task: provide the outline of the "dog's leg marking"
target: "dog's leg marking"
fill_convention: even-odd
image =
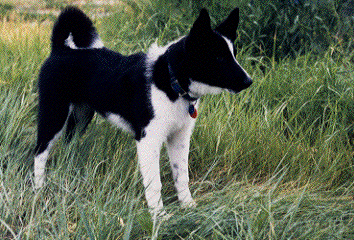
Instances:
[[[189,128],[185,127],[168,138],[167,143],[167,149],[170,160],[170,164],[172,171],[178,198],[181,203],[183,207],[192,207],[196,205],[191,195],[188,184],[189,184],[188,164],[188,160],[190,141],[190,137],[192,133],[192,127]]]
[[[45,176],[45,168],[46,164],[50,151],[51,150],[53,146],[62,134],[64,129],[67,124],[68,116],[72,113],[73,109],[73,104],[68,107],[67,113],[63,114],[64,117],[62,123],[59,128],[58,126],[58,131],[56,134],[52,133],[50,134],[52,138],[50,141],[44,140],[40,136],[40,139],[42,139],[37,142],[37,147],[39,147],[40,151],[35,157],[34,160],[34,181],[35,189],[38,189],[42,187],[44,182]],[[49,124],[53,123],[53,116],[51,116],[50,120],[46,119],[45,123]],[[61,119],[59,115],[55,116],[59,119]],[[44,149],[38,146],[42,146],[47,148]],[[39,131],[42,132],[43,135],[43,131]],[[60,113],[60,111],[57,112]],[[53,126],[52,129],[53,131]]]
[[[48,149],[43,152],[35,157],[34,160],[34,173],[35,177],[34,179],[35,185],[35,189],[38,189],[42,187],[44,183],[45,175],[45,168],[49,153],[49,151]]]
[[[35,189],[38,189],[42,187],[44,183],[45,177],[45,169],[46,163],[48,159],[49,154],[51,149],[55,143],[61,135],[62,133],[62,129],[61,131],[57,133],[54,137],[48,144],[47,148],[41,153],[34,157],[34,181]]]
[[[163,205],[161,197],[161,190],[162,186],[160,176],[160,166],[159,161],[160,153],[160,149],[162,145],[162,141],[160,139],[147,136],[137,142],[137,150],[139,165],[143,180],[143,184],[145,189],[145,195],[148,206],[152,215],[161,214],[163,211]]]

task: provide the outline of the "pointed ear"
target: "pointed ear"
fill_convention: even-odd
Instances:
[[[202,34],[208,33],[212,31],[211,27],[210,18],[208,11],[204,8],[200,11],[200,12],[199,16],[194,23],[190,31],[190,33],[191,35],[196,34]]]
[[[235,8],[230,14],[227,19],[222,22],[215,30],[232,41],[233,43],[236,39],[236,32],[239,22],[239,8]]]

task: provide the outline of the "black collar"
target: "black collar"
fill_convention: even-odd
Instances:
[[[169,63],[168,62],[168,67],[170,78],[170,83],[172,88],[178,95],[182,97],[188,101],[193,102],[198,100],[198,98],[192,97],[182,88],[174,74],[172,69]]]

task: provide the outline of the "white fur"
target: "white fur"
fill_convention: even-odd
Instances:
[[[191,83],[189,87],[189,90],[193,96],[200,97],[203,95],[210,94],[219,94],[225,89],[218,87],[210,86],[210,85],[192,80],[191,79]]]
[[[158,59],[161,56],[165,53],[170,46],[176,43],[185,37],[183,36],[173,41],[168,44],[164,46],[157,46],[159,45],[155,42],[156,43],[152,44],[148,51],[147,55],[146,66],[146,70],[147,68],[145,75],[149,78],[151,77],[152,71],[154,64]]]
[[[85,48],[78,48],[73,40],[73,37],[71,32],[68,37],[65,41],[65,45],[71,48],[72,49],[96,49],[103,48],[104,46],[104,45],[100,38],[98,37],[91,43],[89,47]]]
[[[107,117],[107,120],[123,130],[128,132],[132,132],[132,129],[129,123],[123,118],[117,114],[111,113],[109,113]]]
[[[173,178],[179,201],[182,203],[182,206],[195,206],[195,202],[192,198],[189,188],[188,159],[190,142],[190,138],[194,127],[194,121],[193,123],[185,126],[179,130],[170,135],[167,141],[167,149],[170,161],[170,165],[173,173]]]
[[[158,43],[153,43],[155,44],[152,44],[148,51],[147,55],[146,66],[147,70],[146,71],[146,75],[149,79],[151,76],[152,72],[154,63],[158,60],[159,57],[163,55],[166,51],[168,49],[169,45],[161,47],[156,44]]]
[[[226,42],[233,57],[236,62],[236,60],[234,54],[234,47],[231,41],[232,40],[230,40],[227,38],[223,36],[222,36]]]
[[[231,41],[232,40],[230,40],[227,38],[223,36],[222,36],[225,40],[228,46],[233,57],[235,61],[240,67],[247,76],[249,78],[251,77],[248,74],[237,61],[234,55],[234,47]]]
[[[55,135],[53,139],[49,142],[47,147],[46,150],[41,153],[34,158],[34,183],[35,189],[38,189],[42,187],[44,183],[45,175],[45,169],[46,163],[48,159],[49,153],[51,149],[55,143],[61,135],[63,130],[61,130]]]
[[[91,43],[92,44],[88,47],[94,49],[99,49],[104,47],[104,43],[102,41],[99,37],[95,37],[97,38]]]
[[[154,112],[154,117],[145,129],[146,136],[137,143],[137,148],[139,163],[145,189],[145,194],[148,205],[154,214],[158,213],[162,211],[160,170],[159,161],[160,151],[162,144],[167,141],[171,163],[171,167],[178,163],[178,168],[173,169],[173,173],[179,199],[183,205],[194,205],[188,186],[188,163],[189,139],[196,120],[189,116],[188,109],[189,104],[184,98],[178,98],[175,102],[171,102],[165,93],[157,88],[154,84],[151,87],[151,101]],[[182,132],[187,134],[179,134]]]
[[[72,32],[71,34],[70,32],[69,36],[65,41],[65,45],[71,48],[72,49],[78,49],[73,40]]]
[[[34,183],[35,189],[38,189],[42,187],[44,183],[45,175],[45,168],[49,153],[49,149],[46,149],[46,150],[34,158],[34,174],[35,178],[34,179]]]

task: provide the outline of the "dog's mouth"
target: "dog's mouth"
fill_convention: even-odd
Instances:
[[[226,91],[231,93],[236,94],[250,87],[253,83],[252,79],[248,77],[240,84],[240,85],[235,88],[237,89],[228,89],[230,88],[225,89]]]
[[[191,83],[188,88],[190,96],[198,98],[206,94],[213,94],[211,95],[219,94],[224,91],[226,91],[231,93],[236,94],[246,89],[251,86],[253,82],[251,78],[250,77],[246,76],[243,81],[238,81],[237,84],[230,84],[230,83],[219,86],[208,85],[208,84],[197,81],[191,79]]]

